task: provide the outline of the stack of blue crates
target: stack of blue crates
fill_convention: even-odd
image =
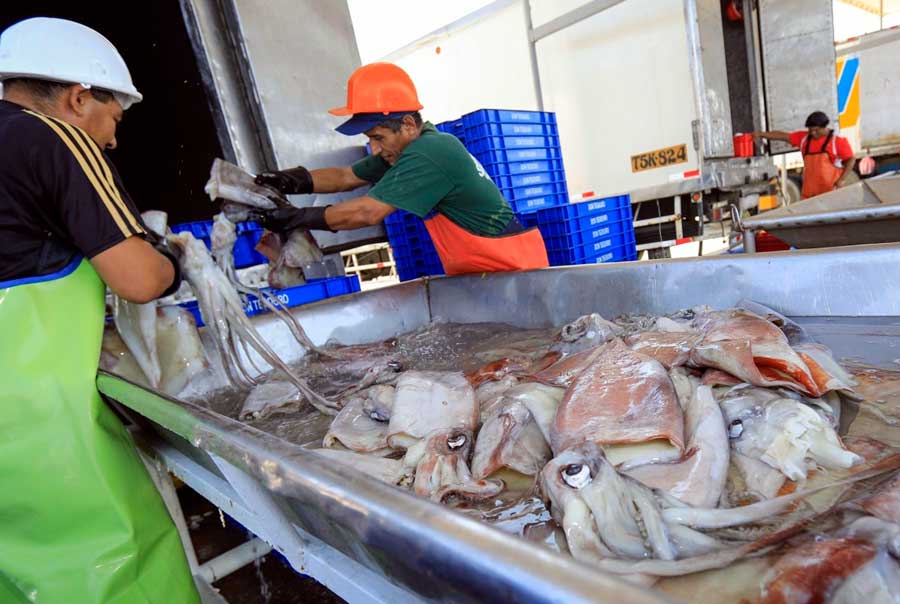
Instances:
[[[465,115],[461,118],[466,147],[480,162],[518,215],[567,203],[567,190],[555,114],[548,112],[490,109],[482,109]]]
[[[241,268],[266,263],[268,259],[254,249],[265,230],[257,223],[249,221],[235,224],[237,237],[233,251],[235,268]],[[211,236],[213,221],[197,221],[175,224],[170,227],[173,233],[178,233],[186,231],[190,231],[195,238],[203,241],[208,249],[211,249]]]
[[[636,244],[629,195],[595,199],[543,209],[518,217],[525,227],[538,227],[542,234],[550,262],[553,266],[637,260]]]
[[[309,280],[306,284],[283,289],[265,288],[269,292],[275,294],[285,306],[291,307],[309,303],[323,299],[360,291],[360,285],[358,277],[354,275],[315,279]],[[254,249],[265,230],[255,222],[236,223],[236,239],[233,250],[235,268],[243,268],[267,263],[268,259]],[[211,249],[211,235],[214,221],[197,221],[175,224],[170,227],[173,233],[188,231],[197,239],[203,241],[207,248]],[[246,315],[251,316],[267,311],[254,296],[250,296],[248,303],[244,310]],[[203,325],[197,301],[191,301],[179,304],[194,314],[198,327]]]
[[[637,256],[629,196],[622,196],[568,204],[567,188],[555,114],[548,112],[482,109],[436,125],[437,130],[455,135],[482,165],[509,202],[523,226],[540,228],[552,266],[635,260]],[[422,218],[398,209],[386,219],[385,224],[400,280],[445,273]]]
[[[438,131],[448,133],[455,136],[465,145],[466,140],[464,126],[462,118],[459,119],[446,121],[436,124],[435,127]]]
[[[388,216],[384,222],[385,227],[390,243],[397,272],[401,281],[427,276],[444,274],[444,270],[434,245],[422,219],[412,213],[398,209]]]

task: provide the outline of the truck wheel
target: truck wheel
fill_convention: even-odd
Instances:
[[[786,206],[801,201],[801,184],[794,179],[790,177],[786,179],[783,193],[786,198],[784,201]]]

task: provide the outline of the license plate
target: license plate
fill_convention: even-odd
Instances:
[[[631,167],[633,173],[667,166],[682,163],[686,163],[688,160],[686,144],[684,144],[642,153],[631,157]]]

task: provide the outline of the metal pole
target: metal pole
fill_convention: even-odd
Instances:
[[[270,552],[273,547],[257,537],[254,538],[202,564],[198,570],[198,575],[211,583],[243,567]]]
[[[744,251],[746,253],[756,253],[756,245],[755,232],[751,230],[742,231]]]
[[[171,477],[163,465],[142,449],[137,448],[139,455],[160,495],[178,532],[191,573],[197,575],[200,566],[190,536],[188,527]]]
[[[674,198],[674,211],[676,240],[679,240],[683,238],[683,221],[681,199],[681,195],[676,195]]]
[[[769,230],[846,223],[865,222],[900,218],[900,204],[883,204],[876,205],[806,214],[770,217],[763,215],[747,219],[742,222],[742,227],[747,228]]]
[[[535,42],[586,19],[600,12],[604,11],[625,1],[626,0],[593,0],[583,5],[564,14],[542,25],[535,30],[529,29],[530,38]]]
[[[522,0],[526,31],[529,42],[529,48],[530,62],[537,107],[539,111],[544,111],[544,104],[538,59],[536,49],[536,40],[534,36],[533,24],[530,4],[529,0]]]

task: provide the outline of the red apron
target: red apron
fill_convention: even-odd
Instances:
[[[424,222],[431,237],[447,275],[484,272],[498,272],[524,270],[548,267],[549,263],[543,239],[539,230],[534,228],[519,233],[490,237],[476,235],[457,225],[440,213]]]
[[[828,144],[832,141],[833,131],[830,131],[819,152],[809,153],[811,137],[807,136],[805,148],[803,151],[804,167],[802,198],[805,199],[835,190],[835,185],[843,173],[842,168],[835,167],[827,152]]]

